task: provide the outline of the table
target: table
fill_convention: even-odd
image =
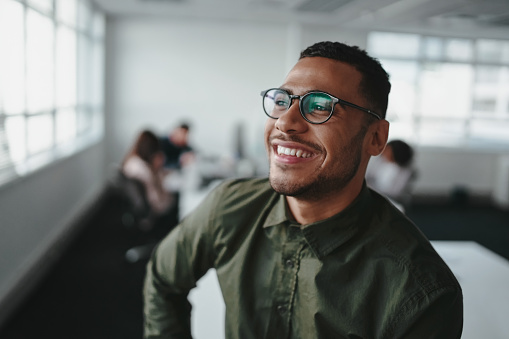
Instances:
[[[462,287],[464,299],[464,326],[462,339],[477,339],[481,338],[500,339],[509,338],[509,261],[477,243],[472,241],[432,241],[433,246],[452,270]]]

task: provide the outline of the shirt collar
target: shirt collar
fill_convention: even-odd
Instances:
[[[275,226],[291,221],[290,214],[287,209],[287,205],[286,200],[284,195],[279,195],[279,197],[274,204],[271,209],[263,225],[264,228],[268,227]]]
[[[303,236],[313,252],[319,259],[321,259],[352,238],[361,231],[367,222],[360,220],[368,214],[363,211],[369,210],[371,201],[371,195],[369,190],[364,183],[360,193],[354,201],[345,209],[332,217],[306,225],[299,225]],[[284,224],[291,226],[296,226],[296,222],[292,220],[290,213],[287,208],[286,198],[281,194],[279,198],[273,206],[263,225],[264,228],[280,226]]]

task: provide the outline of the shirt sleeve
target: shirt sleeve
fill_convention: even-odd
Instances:
[[[454,339],[460,339],[463,327],[463,300],[461,288],[449,286],[436,289],[423,297],[416,298],[414,306],[411,310],[401,310],[400,315],[399,323],[391,338],[403,338]]]
[[[217,203],[220,199],[217,190],[208,195],[196,210],[186,217],[158,246],[154,251],[148,264],[144,286],[144,338],[191,338],[191,306],[187,298],[190,290],[195,287],[197,282],[210,268],[214,267],[214,244],[215,214],[217,207]]]

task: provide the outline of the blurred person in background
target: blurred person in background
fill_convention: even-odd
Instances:
[[[162,150],[165,156],[164,166],[168,169],[175,169],[179,170],[188,164],[193,160],[193,150],[189,143],[190,124],[186,123],[181,123],[166,136],[160,139]]]
[[[160,139],[161,146],[164,156],[165,178],[163,184],[166,190],[170,191],[173,195],[174,203],[171,213],[171,219],[173,223],[177,223],[180,219],[180,197],[183,187],[185,179],[183,173],[195,159],[194,151],[189,143],[190,123],[183,122],[174,128],[165,136]]]
[[[168,214],[174,202],[172,195],[163,187],[164,174],[164,157],[159,140],[155,134],[148,130],[144,130],[138,135],[134,144],[126,156],[122,164],[122,172],[128,178],[141,182],[145,190],[145,197],[155,218],[161,217]]]
[[[411,196],[411,188],[417,172],[414,166],[414,149],[407,142],[400,140],[393,140],[388,142],[386,147],[381,156],[373,157],[368,165],[366,175],[366,181],[369,187],[381,194],[384,195],[397,204],[399,208],[403,208],[409,204]]]

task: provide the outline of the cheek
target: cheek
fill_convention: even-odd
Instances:
[[[265,132],[265,134],[270,133],[270,132],[274,127],[276,119],[267,118],[265,122],[264,128]]]
[[[327,158],[331,157],[335,157],[342,149],[342,145],[346,142],[346,139],[343,131],[333,130],[326,133],[317,134],[317,140],[319,140],[322,145],[321,145],[326,151],[326,156]]]
[[[264,127],[264,139],[267,150],[269,150],[270,146],[269,145],[269,139],[272,131],[274,127],[274,121],[276,120],[271,119],[267,119],[267,120]]]
[[[353,135],[350,131],[338,129],[322,135],[321,140],[322,144],[326,151],[325,162],[331,166],[344,166],[346,161],[349,161],[349,158],[363,148],[363,140],[362,135]]]

